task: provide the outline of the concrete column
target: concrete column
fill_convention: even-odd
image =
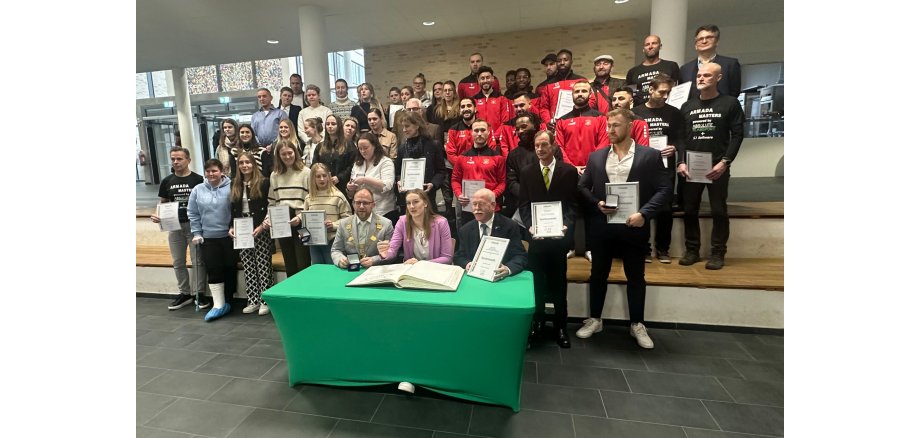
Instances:
[[[321,90],[320,96],[322,101],[328,103],[330,94],[329,79],[329,68],[327,58],[327,48],[325,40],[325,26],[323,16],[324,12],[322,8],[316,6],[308,5],[299,7],[300,41],[301,53],[303,60],[303,73],[304,89],[309,84],[316,84]]]
[[[680,66],[687,62],[694,54],[689,56],[685,53],[687,34],[687,20],[688,0],[652,0],[651,7],[650,34],[658,35],[661,39],[663,46],[659,54],[662,59],[676,61]]]
[[[201,153],[201,146],[197,139],[196,132],[197,126],[192,113],[187,85],[187,79],[184,68],[176,68],[172,70],[172,85],[175,91],[174,100],[182,146],[188,149],[191,155],[191,169],[199,174],[203,174],[203,165]]]

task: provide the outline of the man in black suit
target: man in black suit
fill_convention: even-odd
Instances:
[[[299,113],[303,107],[295,105],[292,102],[294,94],[292,89],[288,87],[281,87],[278,109],[279,108],[286,113],[288,120],[294,121],[295,126],[297,125]]]
[[[531,333],[532,338],[539,335],[543,330],[545,315],[545,303],[549,298],[554,304],[554,314],[553,325],[556,343],[563,348],[570,348],[570,341],[566,326],[568,314],[567,309],[567,251],[574,244],[573,240],[575,217],[575,208],[573,204],[578,195],[578,171],[574,166],[557,159],[554,155],[557,148],[553,131],[543,129],[534,137],[534,149],[538,162],[526,166],[521,170],[520,181],[520,216],[531,234],[538,233],[533,227],[531,202],[561,202],[563,218],[563,225],[561,238],[551,238],[531,237],[528,252],[528,269],[533,273],[536,308]]]
[[[503,258],[501,266],[496,271],[496,281],[511,275],[515,275],[523,270],[527,263],[527,256],[521,241],[521,232],[517,223],[503,215],[495,215],[496,202],[494,193],[490,190],[484,188],[475,192],[471,199],[473,214],[476,220],[467,223],[459,230],[459,238],[454,258],[454,264],[463,267],[468,271],[483,236],[491,236],[505,238],[510,241]]]
[[[576,334],[580,338],[587,338],[603,329],[601,317],[607,290],[607,280],[614,258],[622,258],[627,282],[627,295],[630,323],[629,333],[642,348],[651,349],[654,345],[644,325],[644,315],[646,288],[644,258],[650,233],[649,224],[659,208],[670,201],[668,175],[657,150],[636,145],[629,135],[632,123],[637,117],[629,110],[620,108],[607,113],[608,139],[612,145],[592,152],[578,186],[587,207],[587,237],[592,243],[593,257],[589,282],[590,302],[590,316]],[[625,224],[607,224],[607,215],[617,214],[617,207],[607,207],[605,183],[638,182],[639,197],[636,212],[627,217]]]
[[[698,74],[699,66],[713,62],[721,66],[723,78],[718,84],[718,93],[736,98],[741,94],[741,67],[738,59],[715,54],[720,36],[719,28],[715,25],[703,25],[696,30],[695,47],[698,57],[680,67],[680,82],[692,82],[689,98],[698,97],[700,93],[695,82]]]

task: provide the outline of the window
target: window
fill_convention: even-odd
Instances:
[[[185,69],[188,87],[188,91],[190,95],[198,94],[213,93],[218,92],[217,73],[216,66],[212,65],[207,66],[193,67]]]
[[[148,77],[149,73],[136,73],[136,99],[142,99],[151,97],[150,81],[148,81]]]
[[[240,91],[253,89],[253,62],[240,62],[242,63],[224,64],[220,64],[220,87],[221,91]]]
[[[289,85],[287,84],[283,84],[284,80],[282,73],[282,66],[281,59],[271,59],[267,60],[255,61],[258,87],[268,88],[270,90],[279,90],[282,86]]]

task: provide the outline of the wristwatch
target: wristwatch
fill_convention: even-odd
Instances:
[[[732,161],[732,160],[724,158],[720,161],[727,166],[730,166]]]

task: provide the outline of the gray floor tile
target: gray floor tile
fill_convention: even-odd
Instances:
[[[531,348],[525,352],[525,361],[534,362],[542,362],[561,363],[560,348],[553,343],[534,343]]]
[[[280,340],[280,336],[276,327],[272,325],[241,324],[228,333],[233,336],[265,339]]]
[[[235,378],[211,396],[209,400],[218,402],[270,409],[281,410],[297,395],[298,390],[283,383]]]
[[[575,436],[571,415],[559,413],[534,411],[523,409],[517,413],[504,407],[476,405],[473,410],[469,434],[493,437],[524,438],[541,437],[566,438]]]
[[[185,333],[177,331],[169,333],[161,339],[157,346],[169,348],[184,348],[202,337],[204,335],[192,333]]]
[[[599,350],[609,350],[644,351],[628,333],[628,327],[624,326],[608,326],[604,327],[603,331],[593,335],[589,338],[585,339],[580,339],[575,336],[575,331],[571,331],[573,342],[573,348],[585,348]],[[656,342],[660,339],[668,339],[672,338],[679,339],[679,335],[672,331],[664,330],[648,329],[650,337]]]
[[[277,364],[270,370],[259,379],[263,380],[279,382],[289,384],[289,372],[286,361],[281,361]]]
[[[443,432],[435,431],[431,438],[465,438],[470,436],[471,435],[458,434]]]
[[[605,413],[598,389],[590,389],[527,383],[523,383],[521,393],[521,407],[525,409],[604,417]]]
[[[188,320],[177,330],[186,333],[196,333],[204,335],[221,336],[226,335],[233,330],[239,325],[241,325],[226,321],[222,319],[208,323],[201,320]]]
[[[138,389],[138,391],[180,397],[206,400],[219,389],[228,383],[232,379],[228,377],[180,371],[169,371],[164,373]]]
[[[780,436],[784,435],[784,412],[783,408],[739,404],[709,401],[703,401],[723,431]]]
[[[647,372],[627,370],[623,372],[629,384],[630,392],[636,393],[660,395],[694,398],[727,401],[733,400],[713,376],[702,376],[686,374],[679,374]]]
[[[136,329],[136,337],[140,337],[149,332],[151,331],[148,329]]]
[[[525,362],[523,370],[522,382],[537,383],[537,362]]]
[[[537,366],[538,383],[545,384],[597,389],[605,389],[623,391],[629,391],[621,369],[605,368],[570,365],[559,365],[544,363]]]
[[[758,344],[762,343],[759,338],[759,335],[753,334],[736,333],[730,332],[722,332],[699,330],[679,330],[681,337],[688,340],[698,340],[713,341],[732,342],[751,343]]]
[[[784,346],[784,336],[774,335],[758,335],[759,340],[765,345],[778,346]]]
[[[164,430],[145,427],[138,426],[136,429],[136,438],[192,438],[193,436],[188,434]]]
[[[248,349],[240,354],[246,356],[252,356],[279,359],[285,359],[285,355],[283,347],[279,340],[260,339]]]
[[[703,405],[701,400],[673,397],[624,393],[626,392],[601,391],[608,418],[656,423],[670,425],[717,429],[718,427]]]
[[[574,415],[573,417],[576,435],[580,437],[618,437],[641,438],[685,438],[684,433],[681,427],[612,419],[607,419]]]
[[[222,437],[227,435],[243,421],[254,409],[249,407],[244,407],[199,400],[179,399],[144,425],[152,427],[193,434]]]
[[[142,393],[138,392],[136,395],[136,424],[142,424],[148,421],[154,417],[177,399],[174,397],[165,396],[154,394]]]
[[[472,405],[464,402],[432,399],[419,397],[414,397],[386,395],[373,418],[372,423],[386,424],[458,433],[466,433],[471,415]]]
[[[137,361],[137,365],[159,368],[189,371],[193,370],[216,356],[216,354],[211,353],[197,352],[185,350],[156,348],[141,359]]]
[[[197,372],[247,378],[258,379],[271,369],[279,360],[271,359],[220,354],[215,357],[206,363],[195,369]]]
[[[158,346],[160,342],[169,337],[175,334],[172,332],[160,330],[147,330],[146,333],[136,338],[136,344],[140,346],[152,346],[150,347]]]
[[[567,366],[572,365],[627,369],[646,370],[646,366],[639,352],[608,349],[593,349],[583,348],[577,349],[574,348],[563,351],[563,364]]]
[[[167,370],[146,367],[136,366],[136,388],[139,388],[165,372]]]
[[[743,378],[747,380],[758,381],[762,381],[774,383],[782,385],[784,380],[784,364],[781,362],[763,362],[745,361],[731,360],[730,363],[740,374],[735,376],[724,376],[729,377]]]
[[[766,382],[724,378],[719,378],[719,380],[732,396],[735,402],[745,404],[755,404],[768,405],[780,407],[784,407],[784,387],[783,383]]]
[[[204,335],[184,348],[191,350],[227,354],[238,355],[249,349],[259,341],[257,339],[229,336]]]
[[[139,345],[135,347],[136,349],[136,361],[139,360],[151,352],[155,350],[155,348],[146,346],[141,346]]]
[[[784,358],[784,345],[773,345],[759,344],[749,345],[745,344],[744,347],[747,352],[757,361],[762,361],[783,362]]]
[[[232,432],[227,438],[246,438],[255,437],[278,438],[327,437],[339,420],[335,419],[288,412],[283,412],[260,409],[256,409],[237,427]]]
[[[294,390],[298,391],[283,410],[362,421],[370,421],[385,395],[369,391],[355,390],[347,388],[329,387],[314,385],[298,385]]]
[[[666,353],[687,355],[706,356],[728,359],[734,359],[749,360],[753,358],[742,348],[741,343],[734,341],[718,341],[695,339],[667,339],[656,342],[656,349]]]
[[[163,317],[148,315],[141,318],[138,318],[136,322],[136,328],[165,331],[174,331],[183,325],[181,321],[174,319]]]
[[[429,438],[433,435],[431,430],[417,429],[387,425],[369,423],[346,420],[340,420],[329,438]]]
[[[708,357],[666,354],[658,352],[653,353],[652,352],[640,353],[649,371],[656,372],[662,372],[716,376],[720,376],[736,378],[740,378],[741,374],[735,369],[729,361],[725,359]]]
[[[690,428],[685,427],[684,430],[688,438],[769,438],[768,436],[760,435],[743,434],[711,430]]]

